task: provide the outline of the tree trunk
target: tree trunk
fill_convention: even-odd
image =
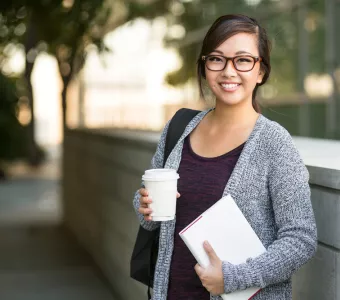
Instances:
[[[62,100],[61,104],[62,110],[62,129],[63,135],[64,137],[65,131],[67,128],[67,90],[72,77],[72,67],[71,70],[69,74],[65,76],[62,76],[63,85],[62,94],[61,92]]]
[[[34,107],[33,90],[32,85],[30,80],[34,64],[30,63],[26,60],[25,79],[26,79],[27,89],[27,93],[26,95],[28,99],[31,115],[31,119],[28,125],[27,126],[27,158],[29,162],[31,165],[35,165],[39,164],[38,153],[37,145],[35,139],[35,118]]]
[[[63,136],[65,135],[65,131],[67,128],[67,91],[68,87],[73,75],[74,65],[76,57],[76,45],[74,45],[70,59],[67,61],[62,61],[57,57],[58,64],[60,73],[62,78],[63,85],[62,94],[61,92],[62,100],[61,104],[62,112],[62,128]],[[69,71],[67,74],[63,74],[62,69],[62,64],[66,62],[69,66]]]
[[[66,128],[67,130],[67,94],[68,82],[66,85],[64,81],[64,86],[62,92],[62,125],[63,133],[64,135]]]

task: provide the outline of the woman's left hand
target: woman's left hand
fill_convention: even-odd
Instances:
[[[210,265],[206,268],[201,267],[198,263],[195,266],[195,270],[201,281],[203,286],[213,295],[219,295],[224,293],[224,282],[222,268],[222,262],[216,254],[214,250],[206,240],[204,243],[204,248],[209,257],[210,261]]]

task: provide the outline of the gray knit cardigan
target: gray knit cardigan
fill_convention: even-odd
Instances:
[[[233,265],[226,261],[223,262],[224,288],[226,293],[255,286],[263,289],[252,300],[275,300],[292,299],[292,289],[291,278],[293,273],[313,256],[317,247],[317,234],[314,216],[310,198],[309,174],[288,132],[278,124],[260,115],[251,134],[246,143],[233,172],[225,188],[223,195],[231,194],[248,221],[264,245],[267,251],[263,254],[253,259],[249,258],[246,262],[238,265]],[[152,300],[166,300],[168,287],[169,273],[174,243],[174,232],[176,220],[161,222],[145,221],[142,215],[138,212],[139,205],[139,195],[137,190],[133,202],[140,224],[148,230],[153,230],[160,226],[159,254],[156,266],[153,294]],[[206,110],[200,113],[191,121],[166,161],[165,167],[178,170],[180,163],[184,139],[188,136],[210,110]],[[156,152],[151,161],[151,168],[162,168],[165,142],[169,121],[163,131]],[[210,296],[211,300],[222,299],[218,296]],[[198,202],[201,195],[197,195]]]

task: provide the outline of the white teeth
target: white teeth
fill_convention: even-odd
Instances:
[[[227,89],[231,89],[236,87],[240,84],[221,84],[222,87]]]

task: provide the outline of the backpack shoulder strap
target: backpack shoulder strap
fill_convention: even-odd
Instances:
[[[186,127],[189,123],[197,114],[201,112],[201,111],[184,108],[178,110],[173,117],[170,122],[167,133],[164,153],[163,168],[168,158],[168,157],[175,146],[177,142],[183,133]]]

